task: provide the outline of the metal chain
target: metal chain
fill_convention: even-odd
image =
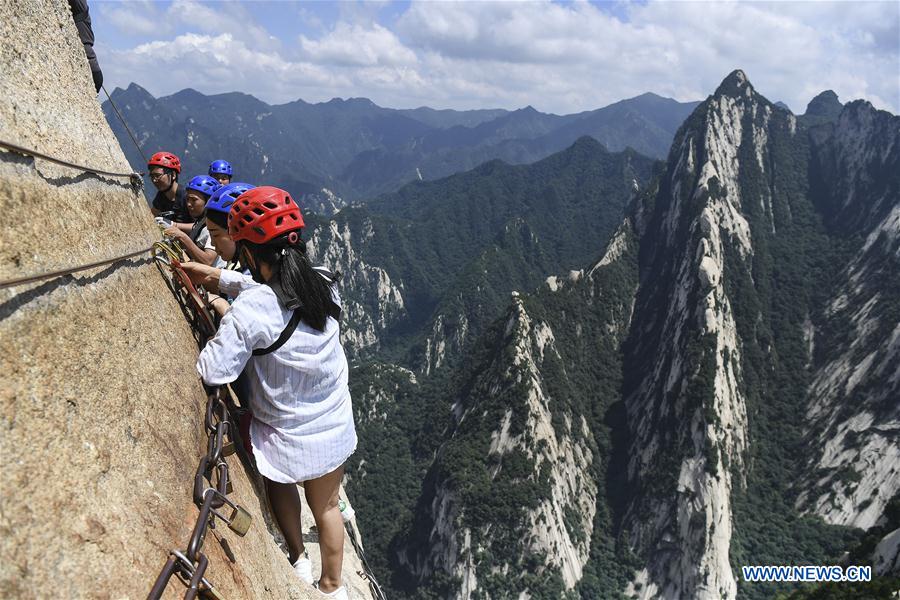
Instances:
[[[118,262],[149,252],[153,247],[149,247],[137,251],[84,265],[33,275],[26,276],[0,281],[0,289],[4,289],[38,281],[54,278]]]
[[[363,549],[357,541],[354,528],[351,522],[346,522],[345,527],[353,547],[363,566],[363,571],[356,573],[364,579],[368,581],[370,590],[375,600],[387,600],[386,596],[376,578],[365,556]]]
[[[181,307],[198,342],[202,347],[215,332],[215,323],[212,309],[210,307],[208,295],[202,287],[195,286],[180,265],[185,256],[183,248],[176,240],[164,239],[154,243],[152,247],[153,258],[168,287]]]
[[[252,521],[250,513],[227,497],[232,490],[228,464],[224,458],[235,452],[233,423],[228,405],[222,398],[222,388],[217,388],[208,394],[204,424],[208,436],[206,453],[200,460],[195,474],[192,497],[199,511],[196,522],[184,552],[172,549],[148,596],[148,600],[160,600],[172,577],[176,576],[186,588],[184,600],[191,600],[198,597],[219,600],[223,597],[205,577],[209,561],[207,556],[201,550],[208,531],[215,528],[216,519],[223,521],[233,532],[242,537],[247,533]],[[226,506],[232,510],[229,516],[220,511]]]
[[[207,434],[206,454],[200,458],[193,482],[192,499],[199,510],[198,517],[184,552],[172,549],[148,596],[148,600],[157,600],[161,598],[172,577],[176,576],[186,588],[184,599],[189,600],[197,597],[221,600],[222,596],[205,577],[209,560],[201,550],[208,530],[215,528],[216,518],[224,522],[241,537],[247,533],[252,521],[251,514],[226,496],[233,491],[226,458],[235,452],[235,429],[231,410],[225,399],[228,393],[221,388],[207,388],[208,394],[203,426]],[[202,316],[208,309],[205,298],[199,294],[181,267],[178,259],[182,256],[181,248],[173,242],[164,240],[155,244],[153,248],[155,261],[186,315],[202,346],[214,332],[214,324],[208,315]],[[226,506],[232,510],[229,516],[220,511]]]
[[[121,173],[108,171],[85,166],[74,163],[31,149],[13,143],[0,140],[0,147],[7,149],[20,154],[34,158],[39,158],[65,166],[93,174],[128,178],[132,181],[134,185],[138,185],[142,176],[146,173]]]

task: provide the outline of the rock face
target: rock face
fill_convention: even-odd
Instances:
[[[0,391],[0,443],[5,457],[0,482],[0,595],[5,598],[46,597],[145,598],[172,548],[184,549],[198,514],[190,498],[193,473],[207,442],[202,420],[205,398],[194,367],[198,351],[181,311],[146,254],[103,267],[0,291],[0,367],[4,374]],[[0,138],[68,161],[114,172],[130,172],[129,166],[96,101],[88,66],[66,1],[38,0],[31,2],[3,2],[1,71],[5,92],[0,107]],[[141,193],[124,178],[98,176],[0,150],[0,214],[4,214],[0,247],[0,281],[92,262],[147,248],[159,236]],[[226,598],[309,598],[315,593],[297,581],[266,525],[265,506],[236,456],[228,457],[234,484],[233,499],[251,512],[254,521],[247,536],[241,539],[221,525],[203,547],[211,562],[206,576]],[[229,545],[235,561],[228,558],[223,544]]]
[[[515,291],[505,316],[483,337],[472,359],[477,368],[467,374],[462,393],[451,409],[453,420],[449,437],[442,445],[426,484],[427,504],[421,505],[412,541],[401,553],[400,562],[420,581],[440,581],[443,576],[459,583],[443,590],[450,597],[513,597],[521,593],[557,597],[579,584],[591,555],[594,524],[604,481],[598,475],[606,458],[592,429],[594,401],[598,405],[611,400],[610,390],[590,367],[571,370],[574,356],[594,355],[597,364],[611,363],[627,329],[634,286],[634,236],[628,220],[614,236],[602,258],[587,273],[573,272],[566,277],[551,277],[549,285],[537,294],[541,300],[534,304]],[[587,320],[546,308],[558,304],[596,305],[602,318]],[[578,376],[583,374],[595,389],[587,391]]]
[[[739,70],[724,81],[717,92],[696,111],[694,117],[702,117],[703,127],[683,127],[673,149],[654,221],[660,229],[648,235],[667,242],[651,248],[644,262],[652,280],[668,282],[663,286],[650,286],[638,293],[635,330],[641,332],[634,345],[632,360],[649,359],[625,400],[633,436],[627,476],[645,491],[636,495],[628,517],[633,544],[652,556],[628,591],[638,598],[665,597],[725,598],[736,596],[736,583],[728,561],[732,524],[730,497],[734,474],[742,472],[747,443],[747,411],[741,389],[741,350],[730,300],[722,282],[727,241],[734,244],[743,260],[753,253],[749,224],[741,213],[738,149],[742,142],[756,143],[766,139],[772,108],[755,102],[753,88]],[[674,432],[663,423],[683,423]],[[671,488],[655,485],[662,479],[671,482]],[[642,588],[636,583],[649,580]],[[662,465],[667,476],[660,477]]]
[[[897,317],[898,289],[897,278],[900,271],[900,206],[897,189],[900,170],[900,119],[862,102],[849,103],[833,126],[830,136],[817,146],[817,155],[829,194],[825,203],[832,226],[863,241],[842,269],[832,294],[828,297],[823,320],[814,338],[814,352],[821,358],[811,384],[807,416],[817,452],[810,463],[805,489],[798,499],[798,506],[814,511],[831,523],[867,529],[875,525],[893,496],[900,491],[900,402],[900,321]],[[829,337],[841,339],[843,343],[828,343]]]
[[[591,448],[593,440],[581,415],[568,415],[564,423],[554,427],[554,416],[550,409],[551,393],[543,382],[542,367],[550,352],[556,360],[560,359],[552,331],[546,323],[533,321],[520,301],[516,301],[511,309],[503,332],[508,351],[489,367],[493,372],[480,380],[468,400],[463,400],[458,408],[458,437],[465,438],[481,428],[491,429],[487,458],[491,465],[491,479],[499,490],[512,478],[516,485],[527,486],[539,483],[548,489],[532,489],[540,494],[520,517],[518,551],[525,551],[541,558],[535,566],[557,572],[567,589],[571,589],[581,577],[590,547],[590,531],[596,505],[597,485],[588,474],[593,458]],[[466,513],[470,508],[460,503],[452,486],[441,480],[432,503],[433,524],[427,556],[417,568],[419,576],[424,577],[439,569],[459,577],[463,582],[457,596],[465,599],[478,589],[478,577],[499,572],[510,580],[516,578],[516,559],[503,560],[505,534],[497,534],[498,523],[483,524]],[[497,423],[490,416],[495,412],[485,406],[494,401],[512,400]],[[477,555],[487,551],[496,557],[489,569]]]
[[[385,269],[369,264],[359,256],[356,247],[373,237],[373,225],[369,219],[358,227],[356,239],[351,233],[351,228],[346,222],[340,225],[334,220],[317,229],[306,245],[311,259],[314,263],[327,265],[331,270],[341,272],[341,289],[344,308],[342,337],[348,357],[353,358],[361,352],[377,350],[379,339],[387,328],[406,315],[402,283],[395,284]]]

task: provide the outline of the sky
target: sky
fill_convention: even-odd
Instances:
[[[158,98],[189,87],[206,94],[240,91],[272,104],[294,101],[321,102],[334,98],[367,97],[382,106],[396,108],[424,107],[461,109],[533,107],[544,112],[564,114],[594,109],[647,92],[686,101],[704,99],[735,68],[743,69],[756,89],[770,100],[784,102],[799,115],[812,97],[826,89],[834,90],[843,102],[861,98],[897,115],[900,110],[900,2],[834,2],[814,1],[748,2],[640,1],[635,2],[467,1],[356,1],[336,2],[153,0],[111,1],[90,0],[97,52],[108,90],[136,82]]]

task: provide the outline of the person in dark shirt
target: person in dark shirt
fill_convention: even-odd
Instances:
[[[180,158],[171,153],[162,151],[155,153],[148,162],[148,170],[151,181],[158,191],[152,202],[151,209],[152,214],[157,217],[162,213],[174,212],[173,219],[183,231],[190,232],[194,221],[188,212],[185,197],[185,191],[178,183],[178,175],[181,170]]]
[[[96,54],[93,48],[94,38],[87,0],[69,0],[69,4],[72,15],[81,40],[91,69],[93,81],[97,92],[100,90],[103,82],[103,75],[98,62]]]
[[[217,262],[217,254],[211,240],[206,224],[206,205],[209,198],[220,186],[216,180],[207,176],[196,176],[187,183],[185,193],[188,210],[190,215],[195,221],[190,231],[186,232],[179,228],[175,222],[165,231],[165,235],[179,241],[185,249],[190,259],[208,265],[212,265]]]

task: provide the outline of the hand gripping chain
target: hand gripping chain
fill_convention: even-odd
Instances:
[[[212,312],[209,307],[208,296],[204,288],[195,286],[181,266],[185,258],[184,251],[177,241],[169,239],[164,239],[154,243],[151,250],[153,258],[168,287],[175,297],[191,327],[197,337],[197,341],[202,345],[215,334],[215,323]]]

